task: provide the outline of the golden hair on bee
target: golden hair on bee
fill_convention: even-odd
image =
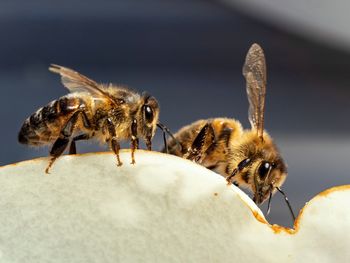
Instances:
[[[134,151],[139,147],[139,138],[144,140],[149,150],[151,150],[151,141],[155,133],[157,126],[161,128],[165,131],[165,126],[159,123],[159,106],[157,100],[153,97],[145,93],[140,94],[130,89],[110,84],[109,85],[99,84],[85,76],[68,68],[56,65],[52,65],[49,70],[60,75],[63,84],[71,93],[51,102],[37,111],[25,120],[18,135],[18,139],[20,143],[34,146],[47,145],[52,145],[50,152],[51,159],[46,169],[46,173],[49,173],[49,169],[57,158],[63,153],[70,142],[69,151],[70,155],[76,153],[76,146],[75,142],[81,140],[86,140],[94,138],[104,143],[107,143],[116,156],[118,166],[123,165],[119,157],[120,141],[127,140],[131,140],[131,147],[132,163],[135,163]]]
[[[177,139],[169,141],[168,148],[170,153],[184,158],[192,160],[224,176],[229,184],[233,183],[238,186],[250,189],[253,193],[253,200],[258,204],[262,204],[265,200],[269,199],[269,208],[271,196],[278,190],[285,196],[280,188],[284,182],[287,176],[287,167],[277,148],[272,139],[264,129],[264,114],[266,90],[266,65],[264,52],[258,44],[253,44],[247,53],[243,68],[243,74],[246,80],[246,88],[249,104],[249,110],[248,112],[251,129],[243,130],[242,126],[238,120],[227,118],[216,118],[197,121],[180,129],[174,136]],[[285,197],[291,212],[294,216],[289,203]],[[177,141],[180,146],[178,148]]]

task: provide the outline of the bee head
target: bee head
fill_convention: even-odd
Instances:
[[[139,116],[138,135],[146,141],[146,143],[150,143],[151,140],[154,135],[156,130],[159,117],[159,105],[156,99],[153,97],[147,94],[143,94],[142,98],[142,102],[141,111]]]
[[[258,163],[254,171],[252,189],[254,193],[253,201],[258,205],[262,203],[266,200],[272,195],[276,192],[277,187],[280,187],[284,182],[287,176],[286,167],[282,159],[276,159],[278,160],[271,161],[263,160]]]
[[[273,194],[276,192],[277,187],[280,187],[284,182],[287,176],[287,166],[280,155],[278,150],[271,138],[265,131],[262,139],[258,137],[254,131],[246,131],[242,138],[243,139],[234,146],[233,152],[238,152],[239,154],[232,156],[238,164],[236,170],[237,176],[241,179],[236,181],[242,182],[243,185],[251,189],[254,195],[253,199],[255,203],[259,205],[269,198]]]

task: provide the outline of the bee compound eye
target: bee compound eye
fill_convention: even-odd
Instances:
[[[238,170],[243,170],[243,168],[247,166],[251,161],[252,160],[248,158],[246,159],[245,159],[238,164]]]
[[[262,179],[265,179],[269,172],[271,168],[272,167],[270,163],[266,161],[263,161],[260,166],[258,170],[259,177]]]
[[[146,105],[144,107],[144,112],[145,120],[149,123],[151,123],[152,122],[154,117],[152,108],[150,106]]]

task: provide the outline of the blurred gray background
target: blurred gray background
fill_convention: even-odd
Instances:
[[[245,91],[245,84],[241,71],[245,55],[252,42],[261,43],[267,57],[268,79],[265,126],[277,143],[289,167],[289,177],[283,186],[296,212],[316,194],[332,186],[349,183],[348,170],[350,147],[348,118],[349,114],[350,45],[331,30],[319,33],[300,21],[294,25],[279,12],[269,14],[268,10],[250,5],[242,5],[241,1],[188,0],[98,1],[87,0],[37,1],[0,0],[0,77],[1,97],[0,164],[4,165],[49,154],[47,148],[34,149],[17,144],[17,134],[24,119],[46,103],[67,93],[56,75],[47,71],[49,63],[54,63],[70,67],[100,82],[125,84],[140,91],[148,91],[161,102],[161,120],[174,132],[183,126],[201,118],[218,117],[233,117],[241,121],[245,128],[249,128],[247,114],[248,104]],[[292,221],[281,196],[276,194],[273,200],[269,222],[290,226]],[[79,142],[78,152],[107,150],[96,143]],[[325,21],[323,16],[309,18],[314,25],[332,24],[333,20]],[[155,150],[163,146],[159,132],[154,141]],[[293,11],[304,10],[312,11],[312,6],[300,7]]]

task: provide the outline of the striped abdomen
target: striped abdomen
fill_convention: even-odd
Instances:
[[[18,136],[18,141],[23,144],[38,145],[44,145],[51,142],[55,141],[58,137],[62,129],[66,123],[72,115],[84,102],[81,98],[74,96],[67,95],[60,98],[51,102],[47,105],[37,110],[36,112],[26,119],[22,126]]]

